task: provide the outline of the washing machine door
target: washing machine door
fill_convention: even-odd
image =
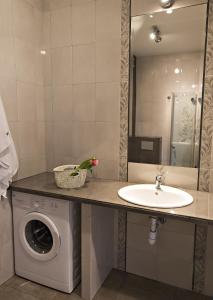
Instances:
[[[58,231],[55,225],[51,219],[45,215],[37,212],[33,212],[24,216],[20,225],[19,231],[20,239],[22,245],[26,252],[32,257],[37,260],[41,261],[45,261],[50,260],[55,257],[58,253],[60,248],[60,236]]]

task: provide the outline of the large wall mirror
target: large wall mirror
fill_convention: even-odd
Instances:
[[[135,5],[131,22],[130,88],[129,109],[129,127],[128,162],[178,166],[197,168],[199,164],[199,157],[202,107],[203,99],[203,82],[206,34],[207,1],[153,0],[140,0],[140,8],[137,12],[137,0],[132,0]]]

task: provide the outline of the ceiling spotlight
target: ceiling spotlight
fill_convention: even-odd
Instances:
[[[158,26],[154,25],[156,26],[152,26],[152,32],[150,34],[150,39],[154,40],[156,43],[160,43],[162,40],[161,34],[159,29]]]
[[[162,8],[169,8],[174,4],[175,0],[160,0],[160,4]]]

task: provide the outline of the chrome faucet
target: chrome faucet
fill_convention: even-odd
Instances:
[[[163,177],[163,175],[157,175],[156,178],[156,187],[154,187],[158,190],[161,190],[161,186]]]

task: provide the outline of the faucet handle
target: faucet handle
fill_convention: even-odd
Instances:
[[[156,181],[161,182],[162,182],[163,176],[164,175],[160,174],[156,176]]]

